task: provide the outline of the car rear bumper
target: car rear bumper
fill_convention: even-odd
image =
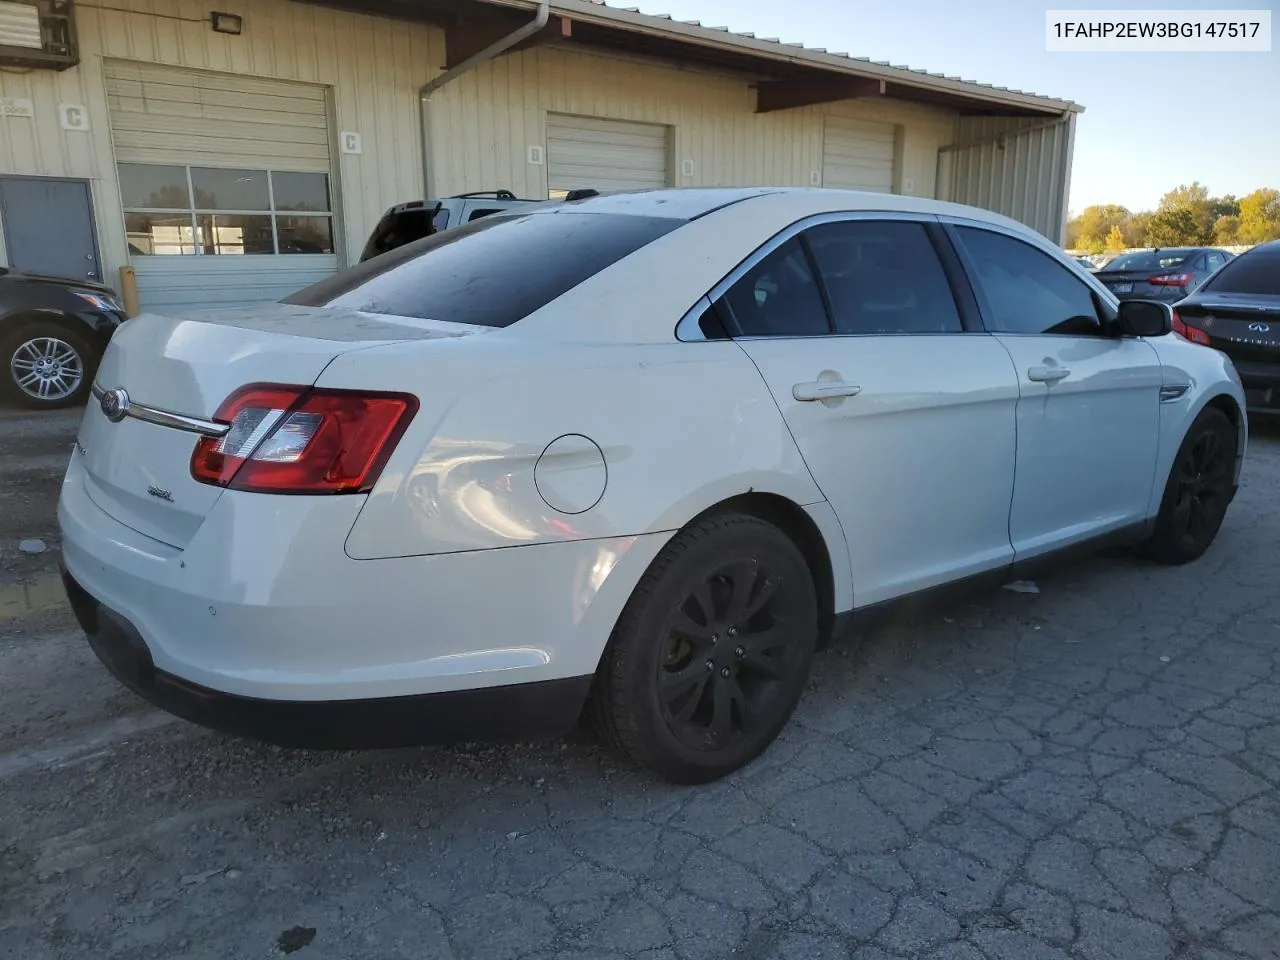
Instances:
[[[336,741],[333,745],[389,745],[496,736],[509,727],[530,736],[573,721],[617,617],[667,535],[601,539],[373,561],[352,561],[341,548],[361,505],[355,497],[269,497],[227,491],[183,550],[165,546],[117,522],[87,497],[82,469],[73,457],[58,503],[68,592],[97,654],[126,685],[174,714],[227,730],[282,742]]]
[[[130,620],[94,599],[63,566],[62,577],[73,610],[95,654],[121,683],[155,706],[184,719],[222,732],[290,747],[320,749],[373,749],[464,741],[527,740],[561,735],[576,723],[591,684],[590,676],[409,696],[319,701],[284,701],[234,695],[197,684],[156,667],[147,643]]]
[[[1253,361],[1233,361],[1245,392],[1246,405],[1250,412],[1280,414],[1280,363],[1272,363]]]

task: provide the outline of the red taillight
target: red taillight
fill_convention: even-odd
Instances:
[[[1175,309],[1173,313],[1172,326],[1173,332],[1195,343],[1208,346],[1212,343],[1207,332],[1196,327],[1191,326],[1184,321]]]
[[[230,431],[221,438],[201,437],[192,455],[191,472],[197,481],[238,490],[271,493],[348,493],[369,491],[418,407],[417,399],[411,395],[322,389],[276,384],[253,384],[234,392],[219,408],[213,419],[230,424]]]
[[[1177,273],[1154,276],[1148,279],[1147,283],[1158,286],[1187,286],[1192,280],[1192,275],[1185,273]]]

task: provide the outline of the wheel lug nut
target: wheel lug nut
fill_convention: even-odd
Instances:
[[[731,626],[726,630],[727,635],[732,638],[736,636],[738,632],[736,627]]]
[[[745,648],[741,646],[736,647],[734,652],[736,657],[742,658],[741,657],[745,656]]]
[[[715,665],[713,660],[708,659],[705,664],[707,672],[710,672],[714,670]]]
[[[730,668],[726,666],[721,669],[721,677],[727,678],[730,676],[731,672]]]
[[[717,634],[713,634],[710,639],[711,644],[717,644],[719,638]]]

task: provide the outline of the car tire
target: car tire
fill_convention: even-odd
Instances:
[[[37,409],[52,409],[83,404],[90,393],[98,357],[87,339],[74,331],[55,323],[38,321],[23,324],[0,335],[0,393],[17,405]]]
[[[1235,427],[1221,410],[1209,406],[1198,416],[1183,439],[1171,468],[1152,536],[1139,550],[1142,555],[1153,561],[1170,565],[1181,565],[1199,558],[1216,538],[1233,494],[1238,437]]]
[[[783,530],[754,516],[727,513],[707,516],[678,533],[653,562],[624,609],[597,672],[591,711],[604,737],[628,757],[673,783],[694,784],[713,781],[747,764],[767,748],[790,719],[803,692],[819,635],[819,609],[813,574],[803,553]]]

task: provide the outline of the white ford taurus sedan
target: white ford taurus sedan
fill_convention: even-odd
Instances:
[[[977,209],[912,198],[823,190],[689,189],[606,196],[500,214],[395,250],[265,307],[135,318],[118,332],[102,362],[59,501],[67,593],[95,652],[123,684],[174,714],[226,731],[296,746],[354,747],[555,735],[572,727],[588,703],[606,736],[635,760],[675,782],[709,781],[747,763],[774,740],[798,704],[814,652],[853,614],[956,582],[1007,577],[1069,548],[1125,541],[1159,563],[1191,562],[1212,543],[1236,490],[1248,434],[1241,386],[1229,359],[1172,333],[1168,306],[1117,300],[1055,246],[1020,224]]]

